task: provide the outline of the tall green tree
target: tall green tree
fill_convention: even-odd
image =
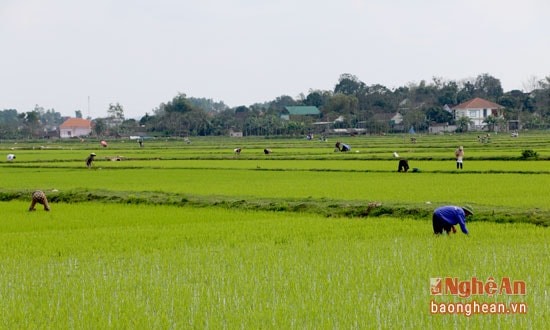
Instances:
[[[474,84],[476,96],[488,99],[495,102],[503,95],[503,89],[500,80],[486,73],[478,75],[476,79]]]
[[[462,116],[456,120],[457,128],[458,131],[461,132],[467,132],[469,128],[469,127],[472,123],[471,119],[470,118],[466,116]]]
[[[182,93],[178,93],[172,100],[166,103],[161,103],[161,105],[157,108],[156,112],[160,114],[167,113],[185,113],[191,111],[194,107],[192,103],[188,100],[186,94]]]
[[[17,138],[17,133],[20,120],[18,116],[17,110],[13,109],[7,109],[0,111],[0,139],[10,139]]]
[[[110,118],[115,119],[119,119],[124,120],[124,110],[122,104],[121,106],[118,102],[115,104],[110,103],[107,111],[109,119]]]
[[[333,96],[323,108],[326,113],[332,113],[330,112],[336,113],[340,115],[346,115],[357,114],[359,109],[358,106],[358,100],[356,96],[344,94],[342,93],[338,93]]]
[[[357,95],[362,93],[365,89],[366,85],[355,76],[351,74],[345,73],[340,76],[339,80],[334,89],[334,93],[337,94],[353,95],[357,96]]]
[[[426,119],[428,122],[441,123],[447,123],[452,124],[454,121],[452,114],[449,112],[444,110],[440,107],[429,107],[426,112]]]
[[[166,103],[162,103],[154,110],[155,116],[154,126],[149,129],[165,134],[168,136],[186,136],[190,135],[190,124],[189,119],[191,118],[184,115],[194,110],[193,104],[189,101],[184,93],[178,93],[172,100]]]
[[[35,138],[39,137],[41,125],[40,120],[40,115],[38,111],[29,111],[31,112],[22,113],[18,115],[19,119],[23,122],[23,129],[22,131],[23,135],[29,138]]]
[[[391,90],[385,86],[380,84],[375,84],[369,86],[364,89],[364,93],[360,93],[357,96],[359,104],[359,109],[364,111],[368,111],[373,113],[382,112],[388,113],[389,112],[395,112],[397,108],[397,104],[400,102],[394,96]]]
[[[40,119],[43,125],[47,128],[51,128],[57,126],[58,126],[63,123],[63,118],[61,114],[62,113],[57,112],[53,109],[49,109],[39,115],[42,117]]]
[[[287,106],[295,106],[300,105],[299,102],[298,102],[291,97],[287,95],[283,95],[276,98],[272,101],[270,102],[269,107],[270,113],[279,113]]]
[[[457,103],[459,104],[464,102],[475,97],[475,86],[469,81],[465,81],[462,85],[458,92],[457,97]]]
[[[453,105],[457,104],[458,90],[458,84],[454,81],[450,81],[442,84],[438,91],[437,101],[439,106],[449,105]]]
[[[428,125],[427,125],[425,112],[419,109],[413,109],[406,112],[403,116],[403,121],[405,130],[408,131],[412,127],[418,132],[427,130]]]
[[[495,127],[498,123],[498,118],[492,115],[488,115],[483,121],[483,123],[487,124],[488,128],[489,131],[492,132],[495,130]]]
[[[423,80],[417,85],[411,84],[411,86],[409,87],[411,95],[411,100],[417,105],[427,104],[431,105],[436,104],[437,100],[437,89],[434,84],[430,84]]]
[[[319,108],[323,107],[326,103],[327,102],[327,98],[323,95],[322,91],[311,91],[310,92],[306,97],[304,101],[304,105],[311,106],[315,106]]]
[[[194,108],[203,110],[205,112],[217,113],[225,110],[229,108],[228,106],[224,104],[225,103],[221,101],[216,103],[213,99],[201,98],[188,97],[187,99],[194,107]]]
[[[107,130],[107,126],[104,119],[99,118],[99,119],[94,120],[93,131],[97,137],[101,137],[104,136]]]

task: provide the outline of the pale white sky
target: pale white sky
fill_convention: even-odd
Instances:
[[[500,80],[505,91],[520,89],[533,77],[540,79],[550,75],[550,0],[281,0],[277,1],[237,0],[0,0],[0,110],[13,108],[21,112],[31,111],[35,104],[73,117],[76,109],[94,118],[106,116],[109,103],[121,103],[127,117],[140,117],[181,92],[190,97],[204,97],[223,102],[232,107],[270,101],[281,95],[295,97],[312,89],[332,90],[343,72],[352,74],[368,85],[379,83],[392,88],[431,79],[435,76],[458,81],[487,73]]]

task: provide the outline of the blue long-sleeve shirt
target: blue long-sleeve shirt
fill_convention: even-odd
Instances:
[[[464,211],[461,207],[455,206],[444,206],[436,209],[434,212],[440,219],[446,222],[451,225],[456,225],[456,224],[460,225],[461,231],[466,234],[469,233],[467,229],[465,224],[465,220],[466,216]]]

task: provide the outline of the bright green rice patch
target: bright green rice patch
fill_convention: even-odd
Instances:
[[[363,220],[333,219],[292,213],[246,212],[215,209],[86,204],[59,204],[50,212],[26,212],[27,202],[0,203],[4,215],[0,224],[0,309],[2,328],[85,328],[93,324],[104,328],[206,328],[266,328],[270,329],[307,328],[544,328],[549,323],[548,268],[540,266],[548,257],[549,229],[530,225],[478,223],[469,223],[470,237],[460,234],[449,237],[432,238],[430,221],[384,218]],[[527,295],[521,296],[474,297],[480,301],[525,302],[529,308],[527,315],[476,315],[469,318],[459,315],[430,315],[429,279],[442,276],[457,277],[465,281],[474,276],[480,279],[509,277],[527,282]],[[439,301],[453,297],[435,297]]]
[[[312,171],[308,170],[274,171],[258,169],[115,169],[98,169],[90,171],[85,169],[21,169],[11,168],[4,177],[3,187],[9,191],[42,189],[48,191],[55,189],[62,192],[75,190],[152,191],[157,191],[208,196],[231,196],[244,199],[257,198],[324,198],[346,200],[378,201],[399,204],[418,203],[424,205],[427,201],[434,205],[452,203],[465,203],[492,208],[506,207],[548,210],[547,194],[550,183],[550,174],[483,173],[466,173],[453,171],[449,173],[416,173],[341,171]]]
[[[164,150],[162,156],[159,152],[159,158],[142,159],[138,158],[123,158],[119,161],[114,161],[110,159],[97,159],[94,163],[94,169],[212,169],[252,169],[289,171],[294,170],[329,171],[372,171],[397,172],[398,159],[392,158],[381,160],[344,158],[334,159],[325,158],[321,159],[294,159],[263,157],[256,159],[231,157],[227,158],[197,159],[180,159]],[[506,173],[537,173],[550,174],[550,169],[547,161],[503,160],[471,160],[465,159],[463,173],[480,172]],[[27,168],[56,168],[85,169],[85,164],[83,160],[58,160],[24,162],[20,160],[16,162],[0,164],[0,169]],[[439,160],[415,159],[416,158],[404,157],[409,159],[410,170],[417,168],[423,172],[444,172],[457,173],[455,159]]]
[[[535,134],[514,140],[505,135],[495,136],[491,144],[480,144],[474,134],[444,136],[418,136],[418,144],[411,144],[407,135],[381,137],[377,136],[343,137],[337,138],[352,145],[352,153],[333,152],[333,141],[326,143],[302,139],[228,138],[195,138],[191,145],[177,139],[146,140],[146,148],[139,148],[136,142],[109,141],[109,148],[99,148],[99,141],[52,141],[43,148],[36,143],[14,144],[18,158],[14,162],[0,161],[0,172],[3,180],[0,192],[2,200],[22,199],[35,189],[44,189],[55,201],[76,202],[94,200],[128,203],[177,204],[191,201],[193,205],[222,205],[230,207],[317,212],[331,216],[338,214],[351,216],[366,215],[363,211],[331,211],[350,204],[366,207],[369,202],[381,202],[385,210],[376,214],[424,214],[425,210],[444,204],[472,204],[477,210],[476,219],[502,222],[525,221],[540,224],[548,223],[547,197],[550,177],[545,154],[549,149],[548,136]],[[391,155],[395,151],[408,159],[411,169],[418,168],[420,173],[397,174],[398,160]],[[458,145],[465,145],[466,155],[463,171],[456,168],[453,151]],[[541,155],[540,161],[518,161],[522,149],[536,149]],[[84,158],[92,150],[98,154],[92,171],[85,169]],[[240,157],[233,154],[235,145],[245,147]],[[263,155],[263,147],[273,148],[273,154]],[[120,156],[121,161],[109,160]]]

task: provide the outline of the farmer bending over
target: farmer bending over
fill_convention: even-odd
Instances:
[[[33,192],[32,196],[32,200],[31,204],[29,208],[29,211],[35,211],[35,207],[36,203],[44,205],[44,210],[46,211],[50,211],[50,208],[48,203],[47,198],[44,192],[40,190],[38,190]]]
[[[456,232],[454,225],[460,225],[461,231],[465,234],[469,233],[465,225],[466,217],[473,215],[473,211],[471,206],[466,205],[462,207],[454,206],[443,206],[436,209],[433,213],[433,218],[432,216],[434,234],[437,235],[442,234],[444,230],[448,235],[451,231],[456,234]]]

